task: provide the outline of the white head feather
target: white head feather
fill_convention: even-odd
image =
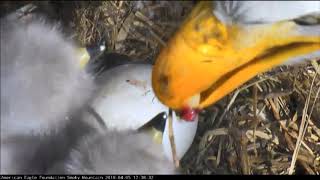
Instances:
[[[279,21],[290,20],[306,15],[320,12],[320,1],[215,1],[213,5],[214,7],[214,13],[219,20],[227,24],[233,23],[242,24],[267,23],[271,23]]]

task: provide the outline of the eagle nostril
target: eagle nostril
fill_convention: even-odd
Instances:
[[[166,91],[168,90],[169,78],[167,75],[160,75],[159,79],[160,91],[165,94],[169,93]]]

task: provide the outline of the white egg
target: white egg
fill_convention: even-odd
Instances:
[[[152,66],[144,64],[126,64],[114,68],[103,73],[99,78],[98,82],[101,87],[96,97],[91,105],[95,111],[99,114],[108,128],[121,131],[130,130],[136,130],[148,122],[157,115],[162,112],[168,112],[168,108],[157,99],[153,91],[151,84],[151,80]],[[178,159],[182,158],[189,148],[193,141],[197,128],[198,121],[197,118],[192,122],[187,122],[181,119],[173,112],[173,129]],[[163,149],[168,159],[172,160],[171,146],[168,135],[168,122],[167,120],[165,130],[163,136]]]

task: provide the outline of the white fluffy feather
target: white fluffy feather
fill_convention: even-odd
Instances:
[[[47,134],[55,130],[64,125],[67,120],[68,113],[80,107],[86,100],[89,96],[92,85],[91,80],[78,68],[78,64],[74,46],[69,42],[65,41],[61,33],[53,26],[46,25],[42,22],[34,21],[28,24],[14,23],[1,20],[1,138],[11,135]]]
[[[77,65],[78,61],[73,45],[65,40],[57,29],[38,21],[24,24],[1,21],[1,152],[1,174],[42,174],[46,172],[85,174],[137,174],[141,173],[148,174],[168,174],[174,172],[173,164],[164,157],[161,144],[155,144],[147,134],[107,132],[101,135],[101,127],[95,122],[93,117],[85,112],[81,111],[81,107],[86,103],[91,93],[92,82]]]
[[[60,173],[69,174],[170,174],[177,173],[173,165],[165,156],[162,150],[161,144],[154,143],[149,135],[144,133],[122,132],[121,133],[112,131],[101,134],[92,135],[84,138],[78,146],[73,149],[65,160],[55,165],[52,169],[47,172],[50,174],[62,174]]]
[[[45,21],[35,20],[28,23],[23,23],[13,20],[1,19],[1,132],[1,166],[0,170],[1,174],[12,174],[43,173],[53,162],[62,157],[68,149],[68,146],[85,132],[78,121],[71,126],[70,116],[73,111],[78,111],[90,96],[91,88],[93,84],[89,78],[77,67],[78,63],[78,58],[75,54],[75,49],[72,43],[65,41],[63,35],[55,26],[46,24]],[[70,129],[62,133],[68,125]],[[77,131],[80,128],[81,132]]]

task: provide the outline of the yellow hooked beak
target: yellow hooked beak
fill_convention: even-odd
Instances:
[[[269,24],[251,25],[244,26],[235,24],[226,25],[221,22],[213,15],[211,2],[200,2],[193,10],[176,34],[162,50],[157,58],[152,75],[152,85],[155,93],[161,102],[173,109],[180,110],[187,106],[197,109],[202,109],[214,103],[259,73],[263,72],[292,58],[314,52],[320,50],[320,38],[319,34],[313,35],[309,33],[301,33],[301,28],[292,21],[283,21]]]

